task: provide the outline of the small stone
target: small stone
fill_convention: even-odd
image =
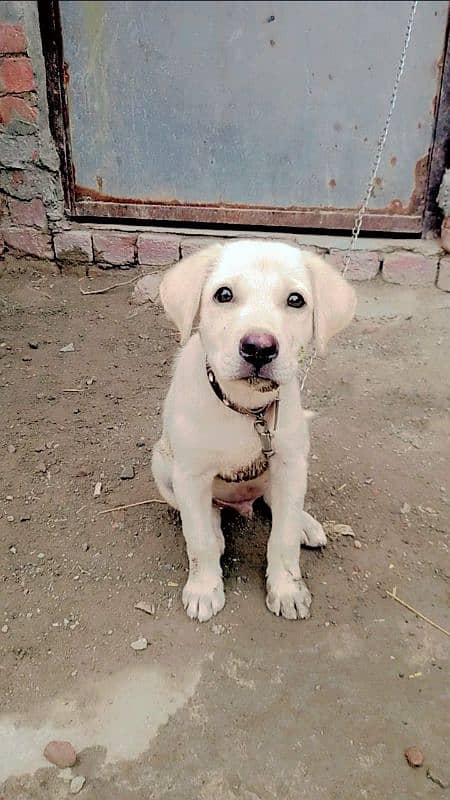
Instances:
[[[86,385],[89,386],[93,385],[96,379],[93,377],[86,379]]]
[[[408,503],[404,502],[400,510],[400,514],[404,515],[410,513],[411,509],[411,507]]]
[[[158,298],[162,274],[159,273],[146,275],[137,282],[130,300],[131,303],[135,305],[141,305],[149,302],[154,303]]]
[[[357,549],[361,549],[362,547],[362,545],[360,541],[358,540],[354,540],[354,547]]]
[[[120,474],[120,479],[123,480],[129,480],[134,479],[135,475],[135,471],[133,465],[129,464],[128,465],[124,465]]]
[[[30,356],[24,356],[23,358],[22,356],[22,361],[25,362],[30,362],[32,361],[32,357]]]
[[[67,353],[74,352],[75,350],[74,343],[72,342],[68,344],[62,347],[61,347],[59,352],[63,353]]]
[[[79,409],[78,407],[73,409],[73,414],[79,414],[80,412],[80,407]]]
[[[36,471],[40,473],[46,473],[47,469],[45,464],[43,461],[39,461],[37,465],[36,466]]]
[[[59,771],[58,776],[61,779],[67,783],[72,781],[73,775],[72,769],[69,767]]]
[[[13,454],[15,453],[17,449],[14,445],[10,444],[7,448],[9,454]]]
[[[76,472],[75,477],[86,477],[90,475],[91,474],[91,470],[87,467],[82,467]]]
[[[98,481],[99,482],[96,482],[94,490],[94,495],[93,493],[94,498],[98,498],[101,494],[102,488],[102,482]]]
[[[424,756],[421,750],[416,746],[411,746],[405,750],[404,754],[407,761],[410,766],[415,767],[421,767],[424,761]]]
[[[53,401],[56,400],[56,396],[52,394],[50,394],[47,396],[47,400],[49,401]]]
[[[72,779],[70,785],[70,793],[75,794],[79,793],[83,788],[86,782],[86,778],[80,775]]]
[[[31,520],[31,516],[28,514],[24,513],[20,515],[19,520],[21,522],[26,522]]]
[[[12,515],[8,515],[7,517],[7,521],[10,522],[14,522],[14,516]]]
[[[29,341],[28,344],[31,349],[36,350],[37,350],[39,346],[38,342],[34,341]]]
[[[14,498],[13,495],[6,495],[6,501],[13,501]]]
[[[145,441],[143,437],[142,437],[136,442],[136,446],[139,448],[141,448],[145,446]]]
[[[40,443],[34,448],[35,452],[41,452],[45,451],[46,448],[45,443]]]
[[[210,627],[212,628],[212,632],[217,635],[222,635],[226,630],[225,626],[221,624],[214,624]]]
[[[138,651],[142,651],[148,648],[148,642],[146,638],[144,637],[140,637],[135,641],[131,643],[131,646],[133,650]]]
[[[9,630],[9,626],[6,624],[2,626],[1,630],[3,634],[7,634]]]
[[[86,552],[89,550],[90,546],[88,543],[83,543],[82,548],[83,551]]]
[[[44,749],[44,756],[49,762],[62,769],[63,768],[71,767],[76,763],[77,755],[73,745],[67,741],[50,741]]]
[[[13,555],[17,554],[17,548],[13,545],[12,544],[9,548],[9,550]]]

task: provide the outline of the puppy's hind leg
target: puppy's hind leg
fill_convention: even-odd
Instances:
[[[173,456],[168,452],[162,437],[155,445],[153,449],[151,467],[154,479],[160,493],[169,505],[178,510],[179,509],[173,489]]]
[[[213,508],[213,527],[216,538],[219,546],[220,554],[223,555],[225,550],[225,542],[221,526],[221,514],[219,509]]]

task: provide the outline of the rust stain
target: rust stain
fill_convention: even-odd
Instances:
[[[397,158],[396,156],[392,156],[390,160],[390,163],[392,167],[396,166],[397,162]]]
[[[427,154],[417,161],[415,169],[413,190],[408,204],[406,214],[423,208],[425,202],[425,198],[428,175],[429,161],[429,151]]]
[[[103,218],[113,218],[167,221],[183,223],[187,221],[191,222],[240,225],[253,225],[295,227],[321,229],[333,229],[350,230],[354,222],[355,209],[326,210],[322,208],[300,209],[241,208],[231,207],[158,204],[118,204],[86,200],[77,202],[74,210],[79,217],[92,216]],[[367,231],[390,231],[420,233],[422,222],[421,214],[410,215],[391,213],[382,213],[373,210],[364,217],[363,229]]]
[[[381,188],[383,185],[383,181],[382,177],[376,176],[374,180],[374,183],[376,187]]]
[[[66,89],[70,82],[70,77],[69,66],[68,64],[65,60],[63,63],[63,80],[64,86]]]
[[[99,193],[102,193],[103,189],[103,177],[99,175],[96,176],[97,189]]]
[[[192,202],[186,203],[176,199],[142,198],[124,197],[109,195],[102,192],[103,180],[101,176],[97,176],[97,189],[80,186],[75,186],[75,198],[77,202],[92,201],[99,203],[113,204],[117,206],[141,206],[178,209],[177,215],[180,219],[186,209],[190,210],[186,217],[192,217],[196,210],[209,209],[218,213],[233,211],[236,215],[236,224],[238,224],[237,218],[240,210],[245,212],[262,211],[275,215],[281,212],[308,213],[317,213],[317,208],[309,206],[296,206],[272,207],[256,205],[218,203]],[[368,215],[410,215],[422,211],[427,181],[429,153],[419,160],[415,168],[414,185],[412,193],[407,203],[403,204],[400,199],[395,198],[385,207],[366,210]],[[324,209],[327,213],[348,214],[354,214],[356,209],[328,206]],[[378,187],[383,186],[383,178],[377,177],[375,182]],[[335,179],[331,179],[328,185],[333,189],[336,184]],[[125,213],[118,210],[118,216],[125,216]]]

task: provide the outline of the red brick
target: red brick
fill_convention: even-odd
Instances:
[[[6,23],[0,23],[0,54],[12,54],[26,52],[26,41],[22,25],[14,25]]]
[[[6,93],[13,94],[18,94],[36,89],[31,60],[27,57],[12,58],[4,58],[0,60],[0,90]]]
[[[222,239],[205,236],[206,237],[198,237],[190,236],[182,240],[181,245],[181,256],[184,258],[203,249],[219,243],[224,244],[233,240],[223,238]]]
[[[442,247],[448,252],[450,252],[450,217],[446,217],[442,224],[441,233],[441,237]]]
[[[346,275],[348,279],[357,281],[370,280],[376,277],[379,271],[380,265],[380,258],[377,252],[358,250],[350,254],[349,263]],[[339,271],[343,271],[347,252],[344,250],[330,249],[330,255],[325,258],[329,263],[335,266]]]
[[[437,284],[438,288],[444,291],[450,292],[450,256],[446,256],[441,259],[439,265],[439,270]]]
[[[0,224],[2,224],[6,219],[8,215],[8,207],[6,201],[6,197],[2,194],[0,194]]]
[[[50,236],[34,229],[8,229],[3,232],[5,243],[8,247],[23,254],[45,259],[53,259],[54,255],[51,243]]]
[[[137,241],[138,263],[143,265],[158,266],[164,266],[172,264],[179,260],[180,246],[180,238],[169,234],[160,234],[144,233],[139,235]]]
[[[47,219],[44,205],[41,199],[36,198],[29,201],[14,199],[9,199],[9,205],[11,220],[14,225],[23,226],[33,226],[39,228],[45,228],[47,225]]]
[[[16,97],[0,97],[0,124],[8,125],[15,119],[17,119],[32,123],[36,122],[37,118],[37,109],[32,107],[29,103],[22,98]]]
[[[406,251],[396,251],[398,252],[389,253],[384,256],[382,275],[385,281],[397,284],[412,285],[433,285],[436,277],[438,260],[438,256],[425,256],[417,253]]]
[[[76,230],[54,234],[54,244],[56,259],[64,262],[74,264],[84,264],[93,262],[93,250],[91,232],[80,230]]]
[[[115,231],[102,232],[94,231],[93,235],[94,257],[97,262],[116,266],[131,265],[135,263],[135,246],[137,237],[137,233],[122,233]]]

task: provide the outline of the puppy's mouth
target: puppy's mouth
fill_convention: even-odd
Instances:
[[[246,383],[248,387],[263,393],[276,390],[279,386],[279,382],[274,379],[273,372],[273,368],[272,364],[264,363],[260,365],[242,362],[235,379]]]
[[[248,384],[250,388],[254,389],[261,393],[272,392],[279,388],[279,384],[272,379],[266,378],[256,374],[245,378],[246,383]]]

